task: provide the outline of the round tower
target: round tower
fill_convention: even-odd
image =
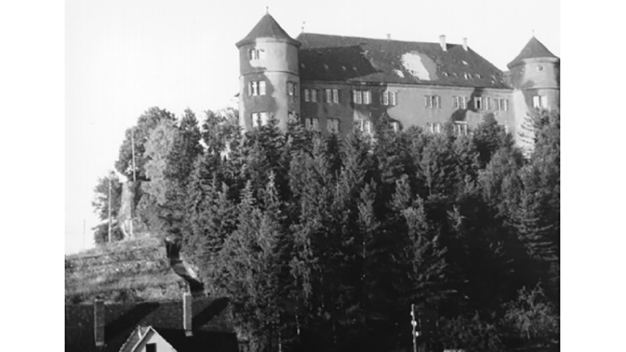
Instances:
[[[300,84],[298,54],[299,42],[290,37],[270,15],[266,13],[248,35],[236,44],[239,50],[240,66],[239,117],[240,125],[247,131],[266,123],[272,117],[279,121],[278,127],[286,131],[288,119],[292,114],[294,118],[300,115]]]
[[[538,40],[533,36],[516,58],[507,65],[510,71],[510,82],[513,89],[512,98],[515,119],[514,134],[516,141],[520,147],[530,152],[533,145],[533,132],[527,119],[535,109],[545,109],[554,110],[560,108],[560,59],[553,54]]]
[[[551,109],[558,108],[560,104],[560,59],[553,54],[538,40],[533,36],[516,58],[512,62],[507,65],[510,71],[511,83],[514,89],[523,91],[526,105],[531,108],[542,108]]]

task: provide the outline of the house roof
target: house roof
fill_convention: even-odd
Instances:
[[[235,45],[238,47],[247,44],[259,38],[271,38],[275,39],[284,40],[295,45],[299,45],[299,43],[288,35],[269,13],[264,15],[261,19],[251,31],[241,40]]]
[[[466,50],[459,44],[446,44],[446,52],[439,43],[411,42],[394,40],[376,39],[307,33],[302,33],[295,39],[303,44],[299,49],[300,75],[302,80],[364,82],[383,84],[389,83],[468,87],[499,88],[509,88],[503,77],[503,72],[470,48]]]
[[[521,51],[516,58],[507,65],[510,68],[520,63],[525,59],[538,58],[559,58],[552,53],[537,39],[533,36]]]
[[[237,351],[237,343],[236,338],[227,316],[227,298],[211,299],[207,297],[194,299],[192,305],[192,316],[193,337],[186,337],[183,325],[183,302],[147,302],[135,304],[115,304],[105,305],[105,347],[96,347],[94,337],[94,305],[65,305],[65,351],[88,352],[118,352],[126,342],[133,338],[132,333],[140,326],[146,327],[151,326],[179,352],[192,351],[205,351],[209,348],[214,351]]]

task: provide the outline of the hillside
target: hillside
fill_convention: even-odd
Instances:
[[[65,256],[65,295],[66,303],[91,303],[95,297],[99,297],[110,303],[117,302],[160,301],[179,299],[186,286],[185,281],[172,270],[162,239],[148,237],[139,239],[117,242],[71,255]]]

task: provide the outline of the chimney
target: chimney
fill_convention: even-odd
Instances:
[[[467,39],[465,36],[463,39],[463,48],[466,52],[468,49]]]
[[[387,40],[391,40],[391,35],[389,32],[387,35]]]
[[[104,307],[104,301],[101,299],[94,299],[94,338],[96,346],[101,347],[99,346],[104,346],[105,342],[105,338],[104,334],[105,330]]]
[[[187,292],[183,294],[183,325],[185,332],[185,336],[193,336],[192,327],[192,301],[193,299],[191,294]]]
[[[440,44],[443,51],[447,51],[446,40],[446,39],[445,35],[441,35],[439,36],[440,42]]]

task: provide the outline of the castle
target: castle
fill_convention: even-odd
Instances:
[[[270,15],[266,13],[248,35],[238,42],[240,66],[239,121],[245,131],[264,124],[273,116],[281,129],[286,129],[289,119],[298,119],[306,126],[323,134],[334,133],[346,134],[356,126],[366,133],[373,133],[373,125],[384,113],[389,117],[394,131],[417,125],[432,133],[441,133],[444,123],[451,122],[457,134],[467,134],[487,116],[491,116],[523,146],[531,142],[520,133],[529,113],[535,109],[558,109],[560,98],[560,60],[533,36],[519,54],[508,64],[509,72],[503,72],[470,48],[465,38],[463,44],[449,44],[442,35],[438,43],[411,42],[392,40],[303,33],[293,40]]]

